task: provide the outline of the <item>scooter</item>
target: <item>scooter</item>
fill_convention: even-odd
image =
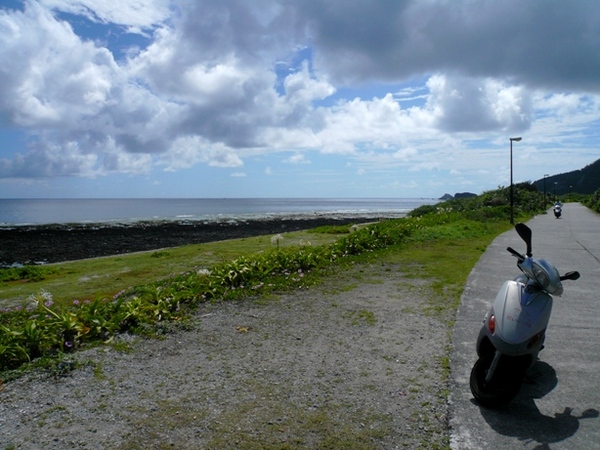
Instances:
[[[532,230],[524,224],[518,223],[515,228],[520,237],[525,241],[527,249],[524,256],[510,247],[506,250],[518,259],[517,267],[523,272],[514,279],[505,281],[484,319],[476,344],[478,359],[470,373],[470,388],[475,399],[483,406],[496,407],[508,404],[519,392],[525,378],[526,371],[535,363],[544,343],[546,330],[550,318],[553,300],[552,295],[559,296],[563,293],[562,280],[577,280],[580,275],[576,270],[560,276],[558,270],[546,259],[532,259]]]
[[[554,214],[557,219],[561,217],[562,212],[562,208],[560,204],[555,204],[553,210]]]

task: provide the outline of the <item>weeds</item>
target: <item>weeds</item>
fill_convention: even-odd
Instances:
[[[371,326],[376,324],[377,320],[375,314],[371,311],[366,310],[362,309],[358,311],[352,311],[347,315],[351,320],[352,325],[366,324]]]

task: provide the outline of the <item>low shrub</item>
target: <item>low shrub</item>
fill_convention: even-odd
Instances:
[[[315,233],[328,234],[347,234],[351,232],[357,225],[351,224],[346,225],[328,225],[317,227],[311,230]]]
[[[590,195],[586,198],[582,200],[582,203],[586,206],[593,211],[597,212],[595,213],[600,213],[600,190]]]
[[[60,270],[55,267],[35,265],[27,265],[20,267],[12,267],[0,269],[0,282],[16,281],[21,280],[34,281],[40,281],[44,279],[49,275],[56,273]]]

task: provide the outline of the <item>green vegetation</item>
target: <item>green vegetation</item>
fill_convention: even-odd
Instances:
[[[44,280],[51,275],[59,272],[58,268],[50,266],[24,266],[24,267],[1,269],[0,272],[0,282],[19,281],[23,280],[35,282]]]
[[[316,233],[329,234],[347,234],[351,232],[355,231],[361,227],[357,225],[328,225],[315,228],[312,231]]]
[[[594,162],[586,166],[582,169],[556,175],[549,176],[538,180],[532,184],[542,193],[545,189],[547,193],[553,197],[558,196],[564,198],[578,193],[582,195],[591,195],[600,188],[600,158]]]
[[[92,300],[98,297],[112,297],[118,293],[131,287],[151,283],[178,273],[205,269],[222,262],[230,261],[243,255],[273,250],[276,246],[270,235],[231,240],[226,243],[217,242],[123,255],[39,266],[27,266],[20,268],[0,269],[0,309],[28,303],[27,299],[43,291],[51,292],[54,302],[59,305],[68,305],[75,300]],[[283,248],[305,245],[317,246],[332,243],[341,235],[309,231],[285,233],[276,244]],[[349,226],[344,229],[340,227],[340,234],[348,233]]]
[[[595,213],[600,213],[600,189],[593,194],[581,200],[582,203],[586,206],[593,211],[597,212]]]
[[[67,289],[72,289],[70,298],[65,292],[60,299],[48,290],[41,290],[17,307],[5,308],[0,316],[0,370],[14,369],[37,358],[60,360],[62,355],[84,345],[110,341],[115,334],[121,332],[156,333],[163,329],[162,324],[171,322],[184,323],[198,304],[263,295],[272,292],[309,287],[337,268],[383,256],[396,257],[418,276],[424,274],[435,279],[434,286],[442,300],[452,297],[454,302],[434,302],[429,307],[432,314],[441,314],[450,321],[470,269],[492,238],[509,227],[506,189],[500,189],[472,199],[456,200],[416,209],[407,218],[383,221],[362,227],[355,227],[344,236],[326,234],[319,246],[300,239],[293,242],[281,235],[262,239],[263,249],[253,253],[248,251],[256,242],[242,251],[239,246],[229,253],[225,253],[229,245],[205,244],[130,256],[149,260],[150,264],[135,263],[124,257],[94,259],[94,264],[107,264],[105,273],[96,265],[95,272],[104,285],[116,275],[132,272],[127,282],[134,286],[108,295],[98,286],[96,298],[88,298],[66,281]],[[515,218],[525,218],[540,210],[539,193],[520,184],[515,190]],[[61,265],[58,272],[47,271],[46,277],[53,276],[55,285],[60,285],[60,275],[69,276],[88,261]],[[376,323],[368,311],[359,311],[355,318],[368,323]],[[162,262],[161,277],[150,271],[157,261]],[[137,267],[135,271],[125,271],[124,267]],[[165,267],[172,274],[165,278]],[[270,247],[265,249],[265,239]]]
[[[440,204],[423,206],[412,211],[409,215],[413,217],[424,215],[433,212],[447,211],[448,212],[455,212],[463,214],[466,219],[484,222],[490,220],[506,220],[510,214],[510,188],[506,187],[491,191],[486,192],[476,197],[461,199],[452,199]],[[537,191],[535,187],[529,183],[520,183],[513,186],[514,216],[515,218],[537,212],[541,212],[546,209],[543,200],[543,194]]]

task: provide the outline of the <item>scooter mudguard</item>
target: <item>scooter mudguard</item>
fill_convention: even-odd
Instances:
[[[498,338],[506,343],[514,345],[522,344],[526,345],[531,338],[546,329],[552,309],[552,296],[540,291],[527,292],[525,284],[510,280],[505,282],[497,295],[493,305],[493,309],[496,319],[495,342]]]

